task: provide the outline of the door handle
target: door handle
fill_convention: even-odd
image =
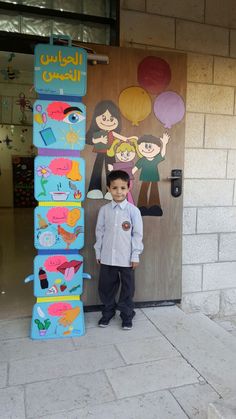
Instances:
[[[175,169],[171,170],[171,177],[170,175],[167,179],[171,181],[171,195],[174,197],[179,197],[182,193],[182,170],[180,169]]]

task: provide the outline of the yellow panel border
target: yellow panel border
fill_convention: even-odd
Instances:
[[[37,303],[52,302],[67,301],[71,301],[80,300],[80,296],[59,296],[57,297],[43,297],[37,298]]]
[[[46,201],[44,202],[40,201],[39,203],[38,201],[38,206],[74,206],[81,207],[81,202],[64,202],[62,201],[58,202],[54,202]]]

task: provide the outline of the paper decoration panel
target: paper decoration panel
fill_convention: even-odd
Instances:
[[[82,279],[83,267],[83,260],[82,256],[75,254],[76,255],[71,255],[64,253],[59,254],[41,255],[35,257],[34,262],[34,294],[36,297],[63,296],[81,295],[83,291],[83,283]]]
[[[48,100],[38,100],[34,103],[33,112],[34,112],[33,119],[33,142],[36,147],[41,148],[57,149],[76,150],[81,150],[85,147],[86,124],[86,106],[80,102],[73,102],[62,98],[62,101]]]
[[[39,301],[34,305],[33,310],[31,328],[31,337],[34,339],[46,339],[55,338],[76,337],[84,335],[84,321],[83,306],[82,302],[75,297],[75,300],[67,299],[59,301],[52,299],[48,303],[46,299],[43,301]]]
[[[36,249],[45,249],[49,250],[58,249],[77,249],[75,250],[81,249],[84,245],[84,209],[78,206],[61,206],[39,206],[35,208],[34,215],[34,244]]]
[[[79,202],[84,200],[85,196],[85,162],[83,158],[61,157],[54,157],[38,156],[35,159],[34,171],[35,169],[35,199],[39,201],[62,201]]]
[[[34,80],[35,90],[39,93],[44,94],[59,95],[82,96],[86,95],[87,77],[87,54],[85,50],[80,48],[45,44],[38,44],[35,48],[35,65]]]

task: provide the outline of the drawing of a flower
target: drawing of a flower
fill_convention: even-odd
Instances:
[[[49,181],[45,178],[48,178],[51,174],[51,170],[46,166],[38,166],[36,172],[37,170],[37,175],[41,177],[41,181],[40,181],[42,189],[42,191],[38,196],[38,197],[42,196],[46,196],[46,193],[45,184]]]

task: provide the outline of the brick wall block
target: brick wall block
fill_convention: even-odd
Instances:
[[[182,271],[182,291],[183,293],[187,293],[201,291],[202,273],[202,266],[200,265],[184,265]]]
[[[220,309],[220,314],[223,316],[232,315],[236,315],[236,289],[228,289],[230,290],[225,290],[221,292]]]
[[[177,17],[191,20],[201,22],[203,22],[204,16],[204,0],[180,0],[176,1],[170,0],[147,0],[147,12],[156,13],[162,15]]]
[[[187,66],[187,80],[189,81],[201,83],[212,83],[213,81],[213,56],[206,55],[194,54],[189,53],[188,55]]]
[[[236,131],[236,116],[208,115],[206,115],[205,139],[205,148],[222,148],[226,149],[227,148],[236,149],[235,133]]]
[[[216,262],[218,258],[218,240],[216,234],[208,235],[187,235],[183,236],[183,254],[182,258],[183,260],[183,264],[198,264],[205,263]]]
[[[236,233],[228,233],[224,234],[220,234],[219,247],[219,260],[222,261],[235,261],[236,259]],[[236,277],[235,279],[235,287],[236,285]],[[235,274],[236,276],[236,272],[235,270]]]
[[[201,311],[203,313],[207,315],[216,315],[219,311],[220,299],[220,295],[219,291],[213,291],[211,292],[206,292],[187,294],[183,295],[181,306],[184,311],[187,312]]]
[[[204,115],[202,114],[196,113],[186,113],[185,126],[185,146],[186,148],[191,147],[203,147],[204,125]]]
[[[204,84],[191,83],[189,82],[187,86],[187,111],[193,112],[197,112],[219,114],[227,115],[233,114],[234,110],[234,88],[232,87],[220,86]]]
[[[233,194],[234,182],[231,180],[195,179],[184,179],[184,207],[188,207],[221,206],[227,206],[232,205],[233,201]]]
[[[120,34],[121,43],[126,42],[132,42],[150,45],[173,48],[175,43],[175,24],[174,19],[170,18],[162,17],[155,15],[148,14],[123,10],[121,13],[120,28],[121,36]]]
[[[219,207],[217,208],[198,208],[197,225],[197,233],[217,233],[232,232],[236,232],[236,207]]]
[[[194,52],[225,56],[228,56],[229,52],[229,30],[224,28],[203,24],[180,20],[177,20],[176,25],[176,48],[179,49]]]
[[[184,208],[183,211],[183,234],[192,234],[196,233],[196,208]]]
[[[207,264],[203,265],[203,290],[212,290],[230,288],[236,288],[236,262],[224,262],[220,263]]]
[[[203,149],[199,150],[195,149],[185,149],[185,157],[184,174],[185,178],[225,178],[226,174],[227,155],[227,151],[217,150],[209,150]],[[216,172],[216,168],[220,168],[220,172],[218,169]]]

